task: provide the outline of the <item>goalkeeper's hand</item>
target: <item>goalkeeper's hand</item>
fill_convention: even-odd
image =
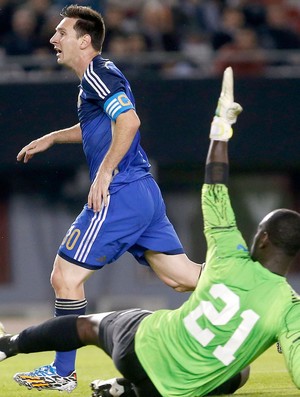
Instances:
[[[225,70],[223,75],[222,88],[214,118],[211,125],[210,136],[209,136],[211,140],[228,141],[231,137],[233,132],[231,125],[235,123],[237,119],[237,117],[243,110],[240,104],[234,102],[233,87],[233,72],[231,67],[227,67]]]

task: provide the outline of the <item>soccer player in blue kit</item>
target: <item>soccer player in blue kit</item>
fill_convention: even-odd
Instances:
[[[128,250],[141,264],[150,265],[162,281],[178,291],[189,291],[195,289],[202,267],[188,258],[172,225],[166,215],[165,206],[160,190],[150,172],[150,165],[146,155],[140,144],[140,121],[135,110],[135,102],[128,81],[117,67],[109,60],[100,56],[105,33],[105,27],[102,16],[97,12],[88,7],[72,5],[63,9],[61,13],[62,19],[50,41],[56,52],[57,62],[72,69],[81,81],[78,102],[79,123],[71,127],[49,133],[26,145],[18,154],[17,160],[27,162],[37,153],[43,152],[55,144],[66,143],[82,143],[89,168],[91,184],[87,202],[82,211],[70,227],[58,251],[51,276],[51,283],[55,291],[55,316],[84,314],[87,303],[84,290],[84,283],[94,271],[116,260]],[[75,366],[76,351],[69,352],[57,352],[54,362],[27,373],[27,386],[34,388],[43,384],[43,389],[63,390],[72,391],[77,385]],[[21,378],[17,375],[14,379],[23,386]]]

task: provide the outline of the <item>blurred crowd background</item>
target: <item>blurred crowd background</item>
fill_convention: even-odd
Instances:
[[[119,61],[119,65],[125,72],[132,73],[139,72],[142,67],[145,72],[153,73],[157,72],[166,77],[195,77],[211,75],[215,76],[220,75],[229,62],[234,65],[235,75],[246,76],[258,76],[276,72],[288,74],[291,68],[300,68],[300,57],[297,51],[300,47],[300,0],[294,0],[89,0],[77,0],[72,1],[60,0],[0,0],[0,63],[2,68],[22,65],[22,70],[45,69],[59,70],[54,57],[52,63],[42,62],[54,54],[49,40],[61,18],[59,14],[63,7],[73,3],[92,6],[103,14],[106,24],[106,38],[102,53],[115,61]],[[23,61],[11,63],[11,57],[23,56]],[[27,59],[34,56],[40,61],[36,63]]]

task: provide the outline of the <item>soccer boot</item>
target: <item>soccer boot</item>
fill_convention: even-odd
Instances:
[[[136,395],[132,388],[131,382],[126,379],[122,378],[113,378],[106,380],[95,380],[90,384],[92,391],[91,397],[135,397]]]
[[[53,390],[71,392],[76,388],[77,384],[77,380],[76,371],[73,371],[69,376],[63,377],[58,374],[54,365],[50,364],[36,369],[31,372],[16,373],[13,378],[20,386],[24,386],[29,389],[46,390]]]
[[[17,336],[12,335],[5,332],[4,327],[2,323],[0,323],[0,361],[4,360],[8,357],[10,357],[17,354],[16,347],[14,341],[14,340]]]
[[[282,354],[282,349],[279,341],[278,340],[276,344],[277,352],[281,354]]]

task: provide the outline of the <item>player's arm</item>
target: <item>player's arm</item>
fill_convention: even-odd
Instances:
[[[89,192],[88,199],[88,205],[95,211],[100,211],[102,204],[107,205],[107,199],[109,192],[109,188],[113,175],[119,164],[126,154],[130,147],[137,133],[140,126],[140,120],[135,110],[134,106],[124,91],[119,91],[108,98],[104,104],[104,110],[111,119],[112,137],[111,144],[100,166]]]
[[[298,389],[300,389],[300,302],[292,308],[286,317],[285,322],[285,330],[279,337],[280,346],[285,359],[285,362],[292,380]]]
[[[39,138],[31,142],[21,149],[17,156],[17,161],[22,161],[22,160],[26,163],[36,154],[45,151],[55,144],[70,143],[82,143],[82,134],[80,125],[79,123],[69,128],[54,131]]]
[[[235,218],[229,202],[228,194],[226,186],[228,178],[228,141],[232,135],[232,126],[236,121],[237,117],[242,110],[241,106],[234,102],[233,89],[233,75],[232,68],[228,67],[225,71],[223,77],[221,93],[218,102],[217,108],[211,126],[209,138],[210,138],[210,144],[207,156],[205,170],[205,181],[202,191],[202,206],[205,230],[210,230],[220,228],[235,227]]]
[[[104,205],[107,205],[107,199],[109,186],[111,182],[114,171],[117,167],[129,149],[137,132],[140,125],[140,121],[134,109],[131,109],[126,112],[119,115],[115,122],[112,120],[112,141],[110,147],[101,164],[89,192],[88,199],[88,205],[95,211],[100,211],[103,200]]]

